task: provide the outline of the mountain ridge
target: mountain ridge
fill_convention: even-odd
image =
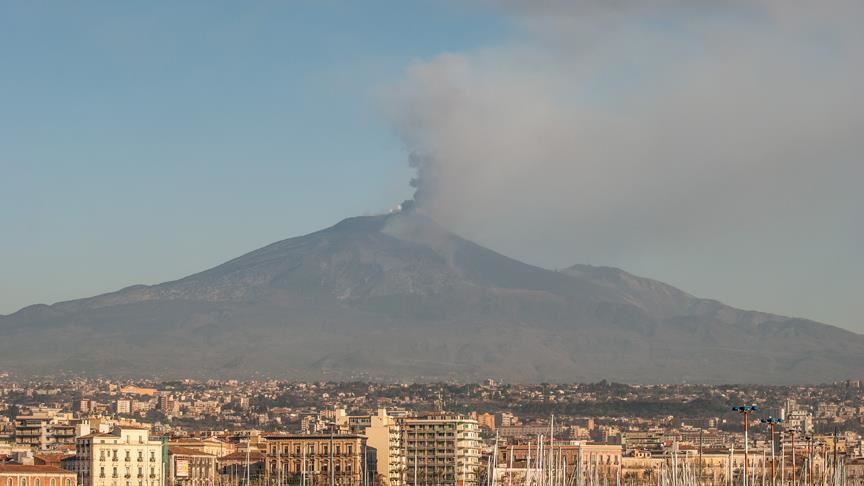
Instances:
[[[169,376],[244,376],[261,375],[310,378],[409,380],[498,378],[507,381],[577,381],[603,379],[637,382],[679,381],[732,382],[764,381],[791,383],[843,379],[864,374],[864,336],[823,323],[734,308],[713,300],[698,298],[660,281],[639,277],[612,267],[574,265],[557,272],[514,260],[453,234],[419,213],[412,212],[349,218],[329,227],[306,235],[280,240],[195,274],[154,285],[135,285],[105,294],[48,305],[37,304],[0,318],[0,330],[9,337],[0,342],[0,366],[22,372],[66,371],[126,375],[148,373]],[[49,359],[37,359],[35,343],[52,351]]]

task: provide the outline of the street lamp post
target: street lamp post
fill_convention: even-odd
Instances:
[[[745,453],[743,486],[747,486],[748,476],[749,457],[748,454],[748,440],[749,418],[750,413],[759,411],[759,407],[756,405],[745,405],[743,406],[737,406],[732,408],[732,410],[743,415],[744,419],[744,449]]]
[[[760,422],[768,424],[770,428],[771,442],[771,485],[775,486],[775,473],[776,469],[775,462],[775,425],[783,422],[783,418],[775,418],[770,416],[765,419],[761,419]]]
[[[791,445],[792,463],[791,461],[792,475],[792,485],[796,486],[798,478],[797,476],[796,469],[795,439],[795,435],[797,431],[795,428],[787,429],[787,431],[790,435],[791,442],[790,447]]]

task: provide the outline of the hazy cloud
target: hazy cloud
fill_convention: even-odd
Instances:
[[[393,92],[393,120],[417,170],[418,201],[425,211],[457,227],[486,228],[499,233],[517,216],[530,226],[583,245],[606,247],[641,245],[670,239],[710,237],[711,233],[769,224],[794,226],[848,204],[854,182],[864,174],[860,160],[864,119],[860,92],[864,47],[855,29],[838,15],[822,17],[794,2],[784,11],[774,2],[759,2],[760,9],[737,6],[675,9],[686,2],[660,1],[662,12],[638,6],[641,2],[612,2],[615,8],[600,7],[608,2],[542,2],[519,20],[524,38],[511,44],[468,53],[448,54],[414,65]],[[587,33],[578,27],[596,21]]]
[[[752,239],[754,251],[775,251],[763,245],[799,248],[802,259],[812,252],[812,234],[828,232],[839,238],[863,238],[855,216],[864,203],[859,186],[864,174],[864,105],[864,38],[856,24],[864,11],[861,2],[746,1],[599,1],[485,2],[512,17],[516,27],[512,40],[469,52],[451,53],[414,64],[391,92],[391,117],[417,171],[417,199],[421,209],[457,230],[513,254],[551,265],[566,265],[570,258],[614,263],[616,256],[698,245],[730,234]]]

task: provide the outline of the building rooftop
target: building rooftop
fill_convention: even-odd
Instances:
[[[197,456],[203,456],[212,457],[212,455],[193,449],[185,447],[174,445],[169,444],[168,448],[170,454],[176,455]]]
[[[33,473],[56,474],[66,474],[74,476],[74,472],[59,468],[60,467],[49,465],[32,465],[10,464],[0,464],[0,473],[7,473],[24,474]]]
[[[342,439],[350,439],[365,438],[365,436],[356,434],[325,434],[321,433],[315,434],[296,434],[293,433],[289,434],[267,434],[263,435],[264,438],[269,440],[288,439],[294,440],[299,439],[328,440],[332,438],[333,440]]]

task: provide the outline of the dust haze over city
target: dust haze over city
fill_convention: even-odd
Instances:
[[[860,314],[864,140],[864,39],[861,2],[628,0],[377,2],[185,2],[46,4],[13,1],[0,6],[0,174],[0,256],[0,484],[19,486],[307,486],[507,486],[864,484],[864,323]]]

